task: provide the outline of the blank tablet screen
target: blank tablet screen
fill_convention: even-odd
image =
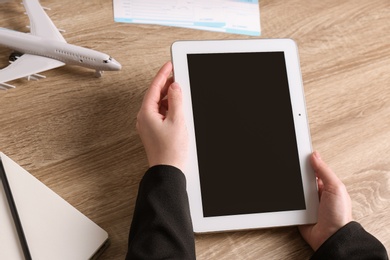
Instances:
[[[306,209],[301,175],[285,61],[284,52],[261,52],[255,53],[187,54],[198,160],[204,217],[298,210]]]

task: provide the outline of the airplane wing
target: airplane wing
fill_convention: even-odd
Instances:
[[[5,83],[6,82],[25,77],[28,77],[41,72],[59,67],[65,65],[65,63],[52,59],[40,56],[33,55],[29,54],[24,54],[19,58],[8,66],[0,71],[0,88],[4,89],[5,88],[14,87]]]
[[[31,34],[42,37],[43,38],[55,40],[63,42],[67,42],[66,41],[52,21],[46,13],[40,4],[38,0],[23,0],[23,4],[25,8],[30,21],[30,30]]]

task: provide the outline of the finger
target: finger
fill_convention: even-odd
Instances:
[[[312,166],[316,173],[319,179],[321,179],[324,186],[335,185],[339,184],[341,182],[340,180],[330,167],[324,162],[317,151],[316,151],[312,154],[311,158],[311,162]]]
[[[182,94],[181,89],[178,83],[174,82],[175,83],[172,83],[168,90],[168,118],[174,119],[182,116],[183,112],[183,107]]]
[[[162,99],[160,102],[159,112],[165,119],[168,109],[168,100],[166,99]]]
[[[167,91],[168,84],[168,80],[172,80],[169,77],[172,71],[172,62],[168,62],[163,65],[163,66],[158,72],[152,82],[150,87],[145,95],[143,103],[143,106],[148,107],[153,107],[154,109],[158,109],[158,104],[161,98],[161,96],[164,96],[163,92]]]
[[[322,180],[318,178],[317,177],[317,182],[319,197],[321,200],[323,189],[324,191],[324,185]]]
[[[162,99],[163,97],[165,98],[167,96],[168,90],[170,86],[174,81],[173,77],[169,77],[166,82],[164,87],[163,87],[161,91],[161,95]]]

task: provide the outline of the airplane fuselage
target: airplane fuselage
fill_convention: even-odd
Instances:
[[[24,54],[31,54],[51,58],[62,62],[69,65],[76,65],[93,69],[97,71],[112,71],[121,69],[121,65],[108,55],[107,54],[90,49],[70,44],[64,42],[46,39],[28,33],[24,33],[6,29],[0,27],[0,44],[11,49]]]

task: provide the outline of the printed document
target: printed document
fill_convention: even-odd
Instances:
[[[182,27],[222,32],[248,35],[255,36],[260,36],[261,31],[260,26],[260,12],[258,0],[163,0],[113,0],[114,6],[114,17],[116,22],[149,24],[153,24]]]

